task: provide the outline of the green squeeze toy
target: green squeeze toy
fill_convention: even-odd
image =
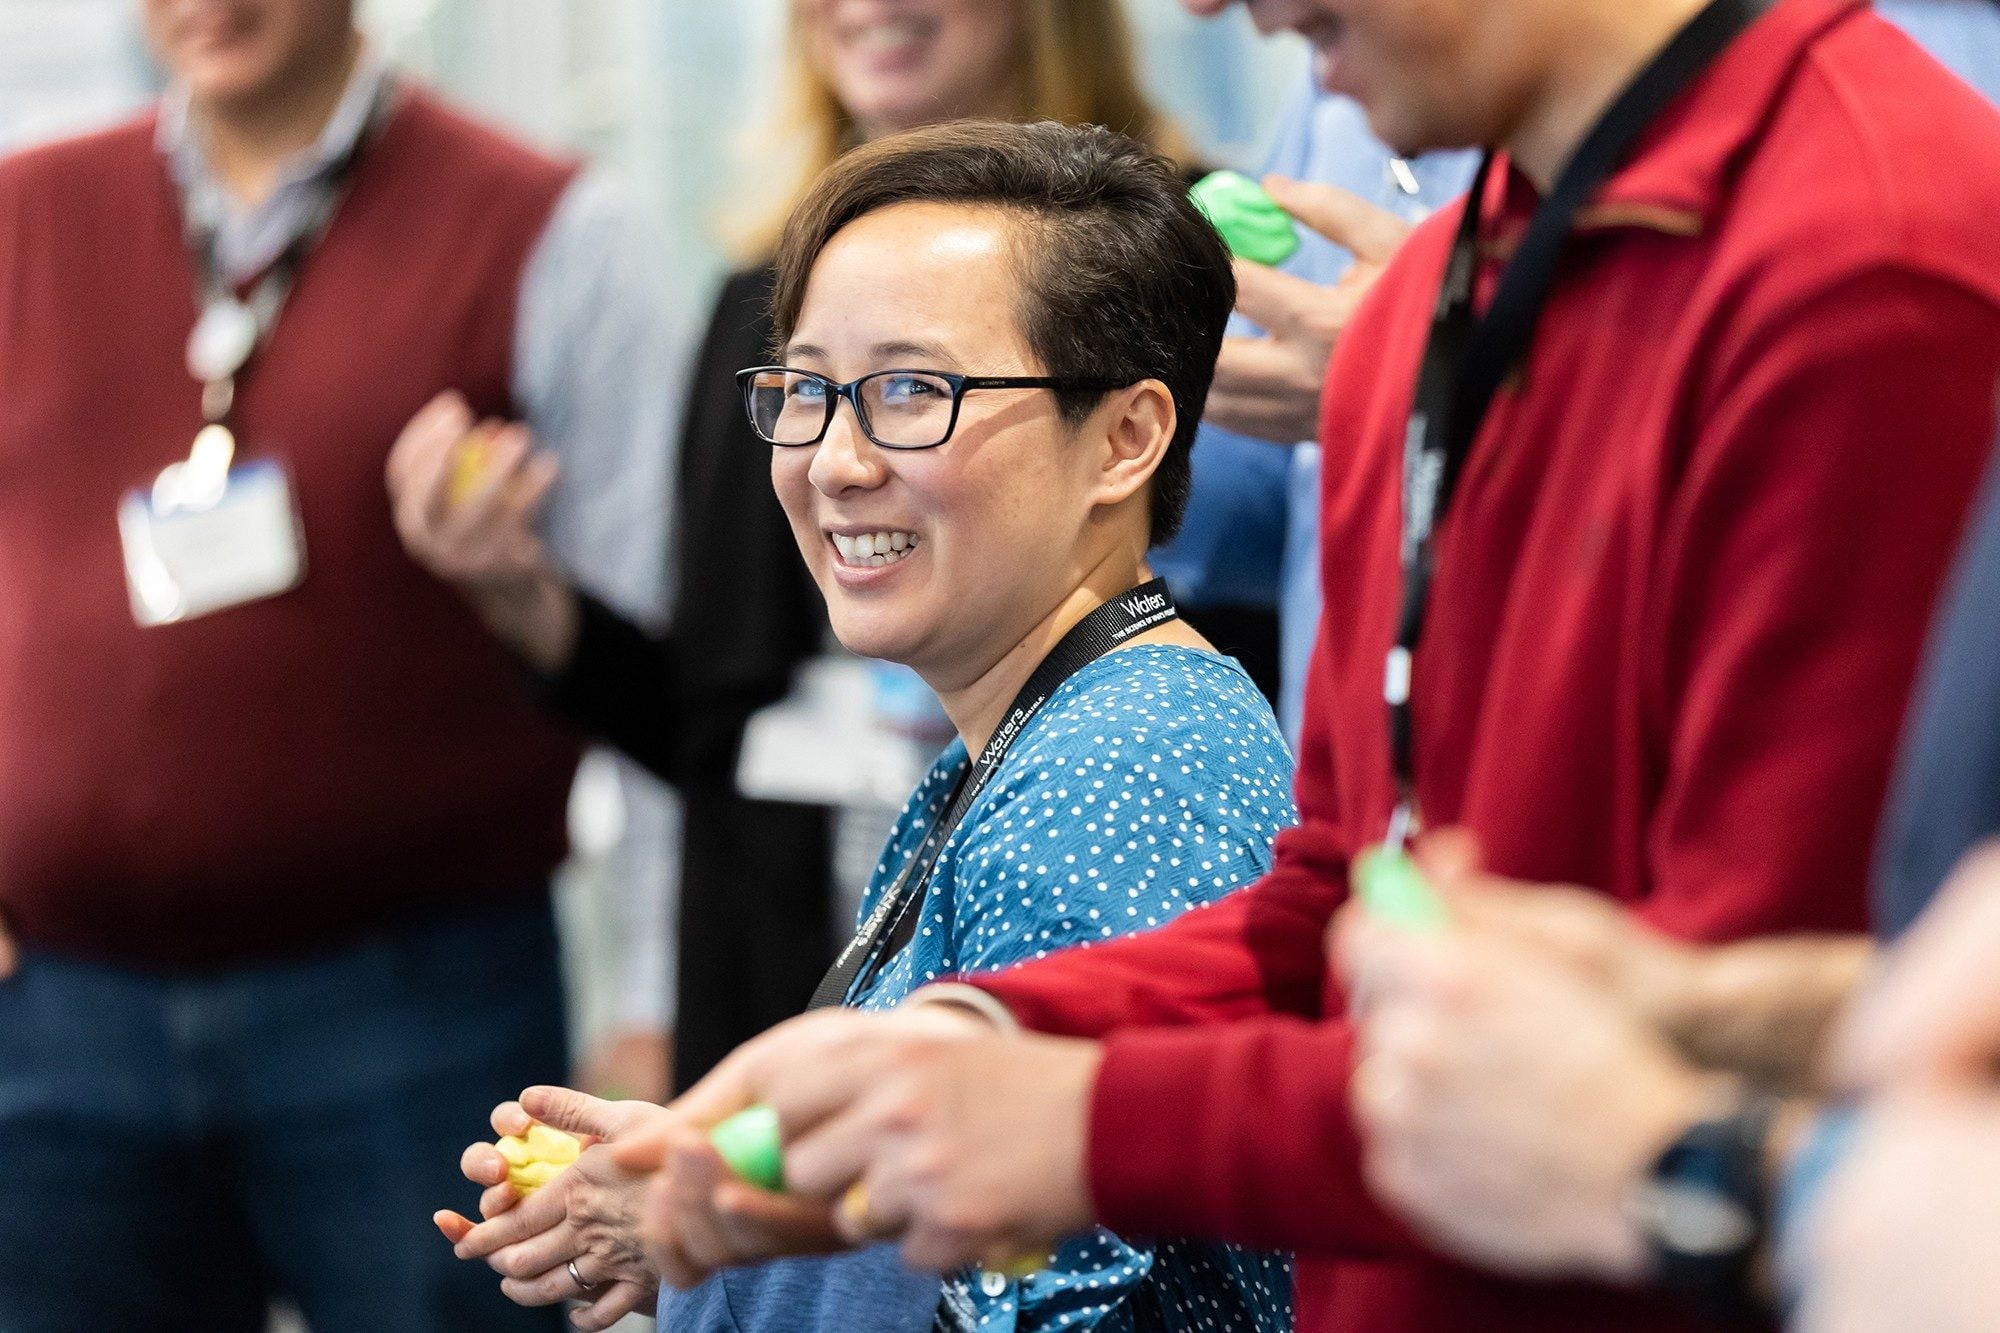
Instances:
[[[783,1154],[776,1109],[767,1105],[757,1105],[740,1112],[717,1125],[710,1131],[710,1141],[727,1166],[741,1179],[768,1191],[784,1192]]]
[[[1414,934],[1431,935],[1442,932],[1449,924],[1446,907],[1407,852],[1379,846],[1364,853],[1353,865],[1353,882],[1364,908],[1376,919]]]
[[[1192,187],[1189,196],[1219,232],[1233,255],[1271,267],[1281,263],[1299,249],[1299,240],[1291,218],[1260,185],[1241,173],[1225,170],[1208,174]]]

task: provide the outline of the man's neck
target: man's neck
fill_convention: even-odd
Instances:
[[[363,53],[360,33],[352,32],[339,58],[317,61],[296,76],[284,77],[263,94],[227,103],[196,103],[193,122],[202,134],[211,169],[234,200],[246,207],[254,207],[270,197],[284,163],[317,142],[336,111]]]
[[[1144,563],[1125,555],[1100,563],[1010,650],[970,681],[960,684],[931,681],[945,712],[974,758],[982,751],[1024,684],[1067,632],[1099,606],[1153,577]]]
[[[1659,52],[1704,8],[1707,0],[1611,0],[1607,3],[1573,7],[1564,20],[1562,49],[1551,64],[1545,83],[1502,142],[1514,163],[1546,195],[1583,141],[1612,104]]]

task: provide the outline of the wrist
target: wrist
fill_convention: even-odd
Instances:
[[[1772,1139],[1784,1120],[1785,1108],[1774,1097],[1732,1080],[1717,1080],[1699,1112],[1656,1155],[1632,1196],[1631,1211],[1643,1234],[1647,1255],[1645,1278],[1683,1298],[1705,1317],[1730,1328],[1760,1313],[1759,1278],[1770,1216]]]
[[[932,1008],[976,1022],[986,1029],[1004,1035],[1014,1035],[1022,1032],[1022,1026],[1005,1005],[989,993],[974,986],[956,982],[943,982],[922,987],[911,994],[901,1007],[911,1011],[919,1007]]]
[[[1621,1079],[1625,1108],[1614,1123],[1622,1125],[1611,1204],[1597,1229],[1593,1269],[1598,1278],[1635,1285],[1648,1279],[1655,1268],[1655,1254],[1641,1203],[1657,1162],[1689,1128],[1732,1105],[1732,1086],[1728,1081],[1694,1071],[1668,1059],[1640,1076]]]
[[[489,629],[532,668],[544,675],[555,675],[565,667],[574,651],[582,617],[575,593],[559,575],[544,566],[516,574],[486,579],[465,587],[466,596]]]

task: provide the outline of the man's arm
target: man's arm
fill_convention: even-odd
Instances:
[[[1647,711],[1664,739],[1664,763],[1647,839],[1648,920],[1683,938],[1728,938],[1859,922],[1870,837],[1925,620],[1990,438],[1992,373],[2000,361],[2000,312],[1962,290],[1910,271],[1880,271],[1846,281],[1770,321],[1787,332],[1752,331],[1753,352],[1721,375],[1692,445],[1664,562]],[[1358,922],[1346,929],[1348,969],[1368,998],[1362,1037],[1378,1086],[1363,1102],[1371,1180],[1414,1226],[1461,1258],[1521,1274],[1637,1274],[1626,1204],[1654,1155],[1698,1114],[1689,1108],[1700,1078],[1575,970],[1480,932],[1476,885],[1453,903],[1468,910],[1465,929],[1427,942]],[[1798,1069],[1815,1062],[1827,1007],[1850,990],[1863,945],[1792,942],[1728,951],[1676,1021],[1710,1022],[1737,1002],[1762,1006],[1762,1017],[1697,1034],[1704,1044],[1740,1044],[1735,1061]],[[1779,991],[1787,974],[1817,991],[1798,1005]],[[1607,1252],[1601,1241],[1623,1227],[1627,1243]]]

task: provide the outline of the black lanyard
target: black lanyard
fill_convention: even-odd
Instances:
[[[1026,681],[977,759],[958,782],[945,813],[931,829],[896,880],[820,982],[808,1007],[814,1009],[842,1004],[861,981],[869,978],[911,940],[922,912],[918,909],[942,849],[1000,766],[1016,738],[1059,687],[1078,671],[1136,635],[1176,620],[1179,612],[1165,582],[1156,578],[1100,606],[1070,629]]]
[[[1425,622],[1435,571],[1434,534],[1454,495],[1463,464],[1504,378],[1524,359],[1550,292],[1558,262],[1582,209],[1623,164],[1644,134],[1764,10],[1762,0],[1712,0],[1625,90],[1581,144],[1551,192],[1535,212],[1522,244],[1504,272],[1495,300],[1483,319],[1475,313],[1480,214],[1494,159],[1489,151],[1478,169],[1447,265],[1405,438],[1401,556],[1404,585],[1395,643],[1387,656],[1384,690],[1399,802],[1389,838],[1398,843],[1413,827],[1416,813],[1414,736],[1410,689],[1414,656]]]
[[[228,424],[234,404],[236,380],[270,334],[304,260],[332,224],[362,152],[382,126],[392,96],[392,81],[385,75],[354,138],[322,173],[321,200],[297,235],[255,279],[247,296],[239,302],[236,285],[227,279],[218,256],[219,230],[213,223],[195,216],[184,200],[184,239],[196,272],[198,314],[204,318],[218,304],[233,303],[244,307],[255,320],[255,338],[236,365],[218,379],[202,380],[203,418],[211,424]]]

